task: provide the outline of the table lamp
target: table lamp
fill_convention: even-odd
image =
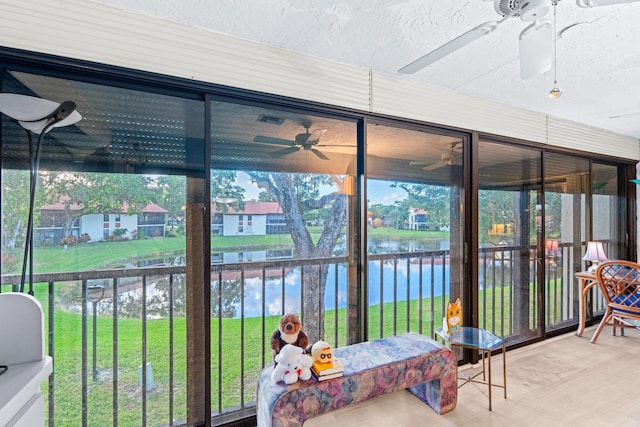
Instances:
[[[592,263],[588,270],[589,272],[593,272],[597,269],[599,262],[609,261],[605,254],[602,242],[589,241],[583,260],[588,261]]]
[[[549,265],[551,267],[555,267],[555,260],[559,254],[559,244],[558,239],[547,239],[545,242],[545,252],[548,259]]]

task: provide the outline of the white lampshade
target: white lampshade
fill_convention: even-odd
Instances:
[[[583,260],[592,262],[592,264],[588,271],[594,271],[597,267],[600,262],[609,261],[605,254],[602,242],[597,242],[589,241],[586,252],[583,258]]]
[[[582,260],[589,261],[593,261],[598,262],[609,261],[605,254],[602,242],[597,242],[589,241],[586,252]]]
[[[24,95],[9,93],[0,93],[0,112],[15,120],[17,120],[22,127],[36,134],[40,134],[51,121],[51,115],[63,104],[40,98]],[[59,121],[49,128],[47,132],[55,127],[62,127],[74,124],[82,119],[81,114],[74,110],[65,118]]]

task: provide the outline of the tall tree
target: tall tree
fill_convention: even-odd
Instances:
[[[184,216],[183,208],[186,202],[186,179],[184,176],[172,175],[166,175],[164,176],[160,176],[155,179],[155,184],[158,188],[157,199],[154,201],[160,206],[169,211],[169,218],[176,220]]]
[[[347,208],[347,197],[337,190],[326,194],[321,194],[322,189],[342,187],[343,183],[340,177],[323,175],[276,172],[262,173],[254,172],[249,174],[258,186],[273,195],[283,210],[289,231],[293,240],[297,258],[322,258],[331,256],[346,220]],[[306,332],[312,342],[324,338],[324,321],[325,315],[324,302],[328,264],[304,266],[302,270],[303,281],[302,286],[303,303],[302,318]],[[322,221],[323,226],[319,239],[315,243],[305,223],[304,214],[312,211],[325,212]]]
[[[266,191],[260,191],[258,195],[258,201],[265,202],[272,202],[276,201],[275,197],[270,193]]]
[[[413,204],[413,206],[407,206],[407,208],[412,207],[419,207],[427,211],[427,217],[428,221],[431,225],[439,227],[446,226],[450,226],[450,195],[448,187],[424,184],[411,184],[403,183],[398,185],[408,193],[409,198],[405,204]]]
[[[217,208],[225,213],[231,204],[240,209],[244,208],[244,195],[245,189],[237,184],[237,177],[235,171],[216,170],[211,176],[211,196],[213,201],[217,203]]]
[[[2,199],[1,203],[2,209],[2,247],[6,249],[13,249],[19,244],[20,240],[26,238],[26,224],[28,217],[28,208],[29,204],[24,201],[28,200],[29,186],[29,171],[3,169],[2,174]]]
[[[513,244],[513,229],[518,221],[515,215],[519,210],[516,207],[518,200],[519,191],[496,190],[481,190],[478,194],[478,203],[479,207],[478,218],[479,237],[481,242],[485,242],[495,244],[504,243]],[[528,228],[531,228],[535,232],[536,215],[531,215],[531,223]],[[502,234],[492,234],[497,224]],[[531,237],[535,238],[535,234]]]

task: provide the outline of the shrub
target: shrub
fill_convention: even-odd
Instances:
[[[120,228],[113,230],[112,234],[114,237],[116,241],[123,240],[128,230],[127,228]]]
[[[4,252],[0,255],[1,259],[1,264],[4,270],[5,269],[9,269],[16,263],[17,259],[14,254]]]
[[[78,238],[74,236],[67,236],[61,239],[61,244],[63,245],[67,245],[71,246],[79,244],[78,243]]]

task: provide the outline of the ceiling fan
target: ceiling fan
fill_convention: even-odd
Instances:
[[[441,154],[441,159],[435,163],[418,161],[411,161],[409,164],[412,166],[421,166],[421,169],[425,171],[432,171],[440,168],[446,166],[450,166],[458,163],[462,159],[462,155],[461,146],[457,147],[462,143],[459,141],[450,144],[450,151],[447,151]]]
[[[554,29],[551,20],[544,19],[561,0],[482,0],[493,2],[495,11],[501,15],[503,19],[486,22],[479,25],[430,52],[400,69],[398,73],[407,74],[412,74],[432,64],[448,55],[497,29],[500,24],[513,17],[518,17],[525,22],[532,22],[519,34],[519,51],[521,75],[521,79],[529,79],[550,70],[552,66],[553,54]],[[586,8],[636,2],[640,0],[576,0],[577,6]]]
[[[312,121],[302,121],[300,124],[305,128],[305,132],[296,135],[293,140],[289,140],[258,135],[254,138],[254,142],[276,145],[288,147],[270,153],[271,157],[278,158],[303,150],[310,151],[322,160],[330,160],[327,156],[315,147],[338,146],[345,147],[345,145],[319,144],[320,138],[328,129],[317,129],[310,132]]]

